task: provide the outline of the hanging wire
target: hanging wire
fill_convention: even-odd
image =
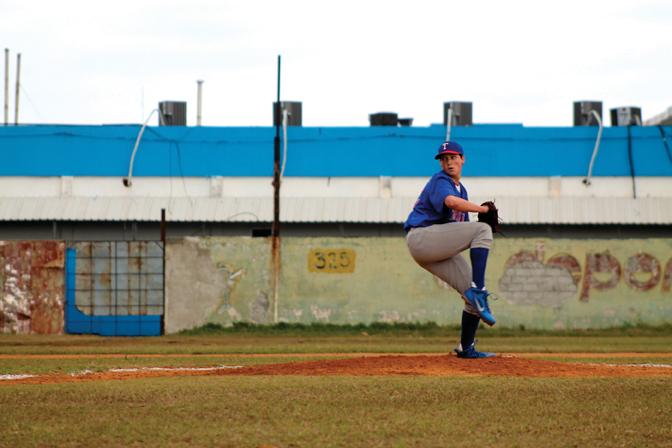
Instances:
[[[286,165],[287,157],[287,146],[288,140],[287,136],[288,118],[288,111],[285,107],[282,112],[282,117],[283,139],[283,145],[282,164],[281,168],[280,177],[282,179],[284,175]]]
[[[598,132],[593,151],[589,165],[588,173],[586,177],[582,182],[587,186],[591,185],[590,177],[591,178],[595,160],[600,146],[602,135],[603,126],[602,121],[599,115],[595,110],[591,110],[592,115],[596,118],[599,127]]]
[[[132,186],[132,179],[134,163],[135,156],[139,146],[141,140],[149,121],[155,112],[159,112],[159,120],[162,124],[162,119],[161,114],[157,109],[153,109],[150,113],[146,120],[143,124],[138,134],[132,153],[129,165],[129,169],[127,177],[123,181],[124,185],[129,188]]]

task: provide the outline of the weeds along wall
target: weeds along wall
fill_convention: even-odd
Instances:
[[[658,325],[672,322],[672,239],[579,239],[497,238],[488,263],[486,285],[501,298],[491,304],[500,326],[551,329],[602,328],[632,324]],[[404,239],[399,237],[343,238],[297,238],[282,238],[278,318],[284,322],[370,323],[375,321],[392,322],[435,322],[441,324],[458,324],[463,304],[458,294],[431,274],[418,267],[408,253]],[[211,322],[227,325],[237,321],[272,323],[274,318],[270,238],[212,237],[168,241],[166,251],[166,293],[165,330],[170,333]]]

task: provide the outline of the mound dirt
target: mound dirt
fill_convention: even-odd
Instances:
[[[672,368],[629,365],[613,365],[561,362],[522,358],[511,355],[492,358],[469,360],[460,359],[453,355],[426,356],[393,356],[362,357],[346,359],[334,359],[261,365],[245,367],[236,371],[217,371],[216,375],[304,375],[308,376],[329,375],[381,376],[394,375],[463,376],[492,376],[551,377],[587,377],[596,376],[603,377],[626,376],[672,376]]]
[[[668,365],[622,365],[563,362],[524,358],[519,356],[507,355],[492,358],[472,360],[460,359],[453,355],[370,355],[335,359],[327,359],[247,366],[227,366],[194,369],[165,367],[161,368],[119,369],[103,372],[82,372],[78,374],[53,374],[9,379],[0,381],[0,386],[10,384],[39,384],[86,381],[121,380],[176,376],[284,375],[311,376],[341,375],[364,376],[414,375],[423,376],[497,376],[520,377],[650,377],[655,376],[672,377],[672,368]]]

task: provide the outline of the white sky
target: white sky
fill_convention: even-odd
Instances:
[[[0,48],[10,48],[10,119],[13,123],[16,53],[22,53],[20,121],[26,123],[140,123],[161,100],[188,100],[188,124],[196,123],[196,79],[204,79],[203,124],[214,126],[271,126],[276,89],[276,55],[282,55],[282,100],[303,102],[303,126],[368,126],[368,113],[390,111],[415,119],[414,125],[423,126],[442,121],[443,101],[473,101],[475,123],[523,123],[528,126],[571,126],[573,100],[602,100],[605,116],[609,108],[632,105],[642,107],[645,120],[672,105],[672,3],[668,0],[554,0],[410,1],[386,0],[182,1],[72,1],[0,0]]]

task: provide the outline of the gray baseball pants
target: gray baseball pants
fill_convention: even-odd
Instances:
[[[410,229],[406,237],[407,245],[412,256],[419,265],[441,279],[456,290],[461,295],[472,285],[472,273],[471,266],[460,253],[469,248],[485,248],[490,249],[493,239],[492,231],[489,225],[479,222],[454,222]],[[465,301],[465,311],[471,314],[478,315],[477,310]]]

